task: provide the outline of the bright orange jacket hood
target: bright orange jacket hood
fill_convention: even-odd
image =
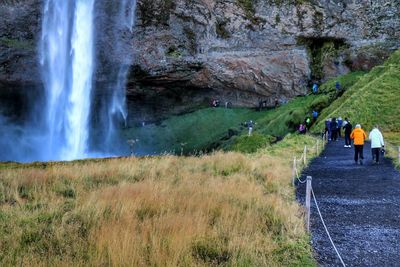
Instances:
[[[354,145],[363,145],[364,143],[365,138],[366,140],[366,135],[364,131],[360,128],[355,128],[352,132],[350,136],[350,138],[354,140]]]

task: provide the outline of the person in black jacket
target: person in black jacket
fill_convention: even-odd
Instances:
[[[345,117],[345,122],[343,127],[345,136],[345,143],[344,147],[351,148],[351,142],[350,135],[352,131],[352,125],[348,119],[346,118]]]
[[[332,141],[337,141],[338,128],[338,124],[337,123],[336,118],[332,118],[331,124],[330,124],[332,136]]]

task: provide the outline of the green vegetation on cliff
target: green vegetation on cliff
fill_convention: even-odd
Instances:
[[[35,44],[34,40],[14,39],[9,38],[5,37],[1,37],[0,40],[0,46],[4,46],[8,48],[18,49],[23,50],[34,50],[35,48]]]
[[[343,95],[323,111],[315,127],[315,131],[321,130],[324,126],[324,121],[328,118],[341,116],[350,118],[353,124],[359,123],[367,130],[369,130],[376,124],[380,125],[384,132],[400,132],[400,118],[399,120],[400,107],[398,103],[400,102],[400,50],[392,55],[383,65],[374,68],[346,91]]]

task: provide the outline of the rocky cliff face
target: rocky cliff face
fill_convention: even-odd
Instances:
[[[256,106],[261,99],[272,106],[276,99],[283,101],[306,93],[309,82],[313,80],[321,80],[345,73],[352,69],[367,69],[382,62],[392,50],[399,47],[400,33],[400,2],[383,0],[368,1],[364,0],[226,0],[138,0],[137,26],[133,35],[125,36],[129,44],[121,54],[107,53],[112,42],[107,32],[98,34],[99,62],[112,67],[113,62],[124,60],[123,54],[135,53],[127,90],[132,123],[136,120],[149,120],[172,113],[187,111],[216,98],[223,103],[229,101],[235,106]],[[0,87],[18,86],[24,89],[26,84],[40,84],[36,44],[40,35],[42,0],[5,0],[0,6]],[[98,82],[105,82],[107,68],[98,68]],[[105,13],[99,12],[97,18],[102,28],[106,27]]]

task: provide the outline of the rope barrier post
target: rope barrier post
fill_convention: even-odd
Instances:
[[[303,160],[304,166],[306,166],[306,162],[307,154],[306,156],[307,152],[307,147],[305,144],[304,151],[304,156]]]
[[[293,162],[292,177],[292,183],[294,187],[295,184],[296,174],[295,170],[296,172],[296,158],[295,156]]]
[[[307,225],[307,231],[310,232],[310,216],[311,210],[310,211],[311,204],[310,206],[311,194],[312,185],[311,187],[312,182],[312,178],[311,176],[307,176],[306,193],[306,209],[307,215],[306,213]]]

